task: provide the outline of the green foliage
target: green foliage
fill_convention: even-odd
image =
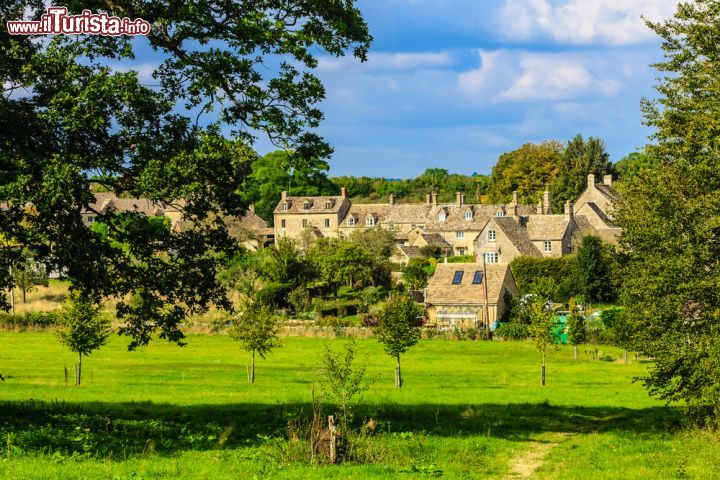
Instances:
[[[577,253],[575,261],[575,276],[577,283],[577,292],[585,297],[586,301],[594,303],[599,302],[604,302],[612,299],[614,295],[610,278],[610,274],[609,267],[603,252],[603,245],[600,238],[593,236],[586,236],[582,240]]]
[[[511,323],[505,323],[500,325],[493,333],[494,336],[506,340],[523,340],[530,337],[529,325],[525,324],[513,322]]]
[[[302,286],[302,285],[292,290],[288,295],[287,298],[288,303],[292,306],[295,313],[298,314],[309,311],[311,308],[311,299],[310,294],[306,287]]]
[[[308,254],[318,276],[319,281],[332,291],[343,284],[352,287],[359,286],[363,287],[372,284],[374,280],[374,270],[378,265],[374,258],[360,245],[340,239],[322,239],[318,241]]]
[[[34,290],[38,286],[42,286],[46,287],[49,285],[47,272],[44,266],[39,263],[34,259],[32,254],[28,249],[23,252],[24,261],[20,264],[15,266],[13,270],[13,279],[15,286],[21,290],[22,294],[22,302],[26,304],[26,297],[28,293]]]
[[[354,231],[348,238],[349,241],[358,245],[364,249],[378,261],[386,260],[394,254],[397,244],[395,238],[395,234],[394,230],[385,228],[373,228],[371,229],[363,229]]]
[[[260,133],[281,148],[293,152],[288,166],[296,171],[331,154],[332,148],[315,132],[323,116],[318,106],[325,96],[324,86],[314,72],[319,54],[339,57],[349,53],[365,61],[371,38],[367,26],[354,2],[223,2],[203,0],[187,8],[169,8],[161,1],[92,3],[93,9],[124,17],[148,19],[155,26],[142,47],[159,54],[160,64],[153,70],[153,86],[144,86],[137,71],[108,67],[134,61],[137,43],[127,36],[55,36],[45,43],[28,36],[1,36],[0,63],[7,94],[0,101],[0,203],[4,205],[0,221],[0,237],[33,249],[37,261],[66,274],[73,287],[96,304],[106,298],[121,298],[116,314],[124,324],[120,331],[132,337],[131,347],[147,344],[156,332],[163,339],[181,343],[183,319],[214,307],[231,309],[226,290],[217,279],[219,258],[232,254],[236,246],[218,217],[242,215],[249,203],[243,194],[256,155],[250,147]],[[151,228],[154,221],[137,212],[120,213],[110,210],[96,216],[108,228],[105,235],[85,227],[77,210],[94,203],[92,186],[99,185],[120,196],[142,197],[179,206],[190,227],[179,233]],[[39,17],[46,7],[42,2],[22,0],[2,6],[3,21]],[[13,253],[0,248],[0,279],[6,283]],[[79,13],[90,5],[70,1],[69,13]]]
[[[387,354],[395,358],[397,362],[396,371],[396,387],[400,388],[403,383],[400,371],[400,355],[405,352],[419,341],[421,334],[417,319],[422,313],[421,309],[410,297],[403,295],[396,295],[388,299],[380,315],[379,324],[375,331],[378,340],[382,343]]]
[[[579,345],[585,342],[586,338],[587,338],[584,319],[578,309],[577,304],[571,300],[569,309],[570,313],[566,325],[568,342],[572,345]]]
[[[560,257],[543,258],[525,257],[517,257],[510,264],[516,283],[521,294],[535,293],[557,302],[566,303],[575,292],[575,257],[571,255]]]
[[[112,332],[109,320],[102,315],[100,306],[94,304],[76,294],[71,293],[58,314],[58,322],[61,327],[58,331],[59,340],[72,351],[82,356],[87,356],[107,343],[108,339]]]
[[[266,305],[256,302],[257,303],[248,304],[242,312],[238,315],[229,332],[231,337],[240,344],[243,349],[249,352],[258,354],[262,358],[276,348],[280,346],[278,335],[279,324],[273,310]]]
[[[559,350],[556,342],[555,325],[554,319],[555,315],[554,311],[545,307],[546,301],[538,296],[529,305],[530,312],[529,313],[531,322],[528,329],[530,336],[533,340],[537,349],[543,356],[548,352]]]
[[[490,178],[489,194],[491,201],[498,203],[507,203],[513,191],[517,191],[521,202],[536,203],[545,186],[551,183],[558,174],[563,154],[563,146],[558,142],[552,141],[538,144],[526,144],[516,150],[502,154],[493,168]]]
[[[618,175],[621,181],[627,180],[643,173],[643,171],[655,168],[659,164],[659,160],[651,155],[648,151],[644,150],[636,152],[632,152],[614,164],[614,168]]]
[[[552,196],[552,208],[554,213],[562,213],[566,200],[575,201],[586,188],[587,174],[593,174],[601,178],[605,174],[611,172],[612,166],[609,161],[609,155],[606,150],[605,142],[598,138],[590,137],[586,140],[579,134],[568,142],[565,147],[557,176],[553,182],[551,190]]]
[[[428,244],[420,247],[419,251],[421,255],[427,258],[433,258],[438,259],[443,255],[444,251],[443,247],[439,245],[433,244]]]
[[[409,289],[418,290],[425,288],[427,285],[429,275],[426,269],[430,264],[426,258],[413,258],[409,260],[408,264],[403,271],[403,279]]]
[[[0,328],[12,329],[17,328],[23,329],[28,328],[39,328],[43,329],[55,326],[58,322],[58,316],[57,312],[28,311],[23,314],[17,314],[13,317],[10,313],[0,312]]]

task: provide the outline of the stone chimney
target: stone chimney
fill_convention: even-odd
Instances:
[[[248,208],[249,211],[253,213],[255,213],[255,206],[254,204],[250,204]]]
[[[395,194],[391,193],[389,196],[389,203],[392,207],[393,206],[396,204],[396,199]]]
[[[512,202],[514,205],[518,205],[518,193],[516,189],[514,192],[513,190],[512,197],[513,198]]]
[[[432,204],[433,206],[437,206],[438,205],[438,201],[439,195],[438,193],[433,193],[432,196]]]
[[[612,175],[610,174],[606,174],[608,175],[604,175],[603,183],[606,185],[611,186],[612,184]]]
[[[456,201],[458,206],[462,206],[464,203],[464,195],[460,192],[456,192]]]
[[[518,216],[518,193],[517,191],[513,191],[512,204],[511,202],[510,209],[510,214],[514,216]]]
[[[550,192],[548,188],[545,189],[543,196],[543,202],[544,212],[545,214],[549,214],[551,213]]]
[[[595,186],[595,175],[593,174],[589,174],[587,178],[587,184],[588,188],[591,188]]]
[[[430,194],[426,194],[426,198],[425,201],[426,205],[430,205],[431,203],[431,196]]]
[[[282,191],[281,196],[281,198],[283,201],[287,199],[287,191]]]
[[[346,187],[341,187],[341,195],[343,198],[347,198],[347,191]]]
[[[565,204],[564,209],[564,216],[565,220],[569,220],[573,218],[574,212],[574,203],[568,200]]]
[[[539,201],[537,207],[537,213],[543,215],[541,214],[545,214],[544,203],[541,201]]]

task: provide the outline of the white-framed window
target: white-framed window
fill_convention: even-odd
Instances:
[[[505,216],[505,212],[502,210],[498,210],[496,213],[496,217],[503,217]]]
[[[283,211],[287,211],[288,209],[288,205],[287,203],[283,203],[282,205],[282,209]]]
[[[544,252],[548,253],[552,252],[552,242],[550,241],[544,241]]]
[[[353,217],[349,217],[346,222],[348,226],[354,226],[355,224],[355,218]]]
[[[371,216],[370,216],[366,218],[366,226],[371,227],[375,225],[375,218]]]
[[[330,226],[330,219],[326,219],[324,220],[325,228],[329,228]]]
[[[281,221],[281,228],[286,228],[286,221],[287,220],[283,219]]]
[[[456,238],[461,239],[459,238],[464,238],[464,231],[457,231],[455,232]]]
[[[465,219],[469,221],[472,220],[473,216],[472,211],[468,210],[465,214]]]
[[[497,252],[486,252],[485,255],[485,259],[486,263],[498,263],[499,261],[499,253]]]
[[[439,213],[438,217],[439,221],[445,221],[446,219],[446,212],[443,211]]]
[[[496,241],[496,231],[494,230],[489,230],[487,235],[488,239],[488,241]]]

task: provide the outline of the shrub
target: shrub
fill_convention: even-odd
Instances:
[[[533,293],[538,293],[555,301],[566,303],[575,292],[574,282],[575,266],[575,256],[569,255],[564,257],[548,258],[518,257],[512,261],[510,265],[519,290],[522,294]]]
[[[523,340],[529,338],[530,334],[529,330],[528,325],[519,323],[509,323],[500,325],[495,331],[494,336],[506,340]]]
[[[291,288],[289,284],[275,283],[269,283],[256,293],[255,300],[261,304],[268,305],[275,307],[283,307],[288,305],[287,298]]]
[[[28,312],[14,316],[14,317],[8,313],[0,312],[0,326],[7,328],[48,328],[57,325],[58,321],[57,312]]]

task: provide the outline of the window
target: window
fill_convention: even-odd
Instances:
[[[456,234],[456,238],[464,238],[464,231],[456,231],[455,236]]]
[[[474,273],[473,282],[471,282],[475,285],[482,284],[483,276],[483,272],[481,271],[477,271]]]
[[[454,274],[454,276],[452,282],[453,285],[457,285],[461,284],[463,278],[464,272],[462,271],[456,271]]]
[[[93,223],[95,221],[95,217],[93,216],[88,216],[87,219],[88,223]]]
[[[288,209],[288,205],[287,203],[283,203],[282,205],[282,209],[283,211],[287,211]]]
[[[334,202],[330,201],[328,201],[327,203],[326,201],[325,208],[328,209],[332,209],[334,205]]]
[[[498,210],[496,213],[496,217],[503,217],[505,216],[505,212],[502,210]]]
[[[281,221],[281,228],[286,228],[286,221],[287,220],[283,219]]]
[[[468,210],[465,214],[465,219],[469,221],[470,219],[471,221],[473,216],[472,212],[473,211]]]
[[[467,254],[467,250],[464,248],[460,248],[459,251],[459,255],[463,256]]]
[[[303,219],[302,221],[302,225],[303,227],[307,227],[308,226],[308,222],[307,219]]]
[[[485,253],[485,259],[486,263],[498,263],[499,261],[499,253],[497,252],[487,252],[489,253]]]
[[[303,208],[306,210],[308,210],[312,208],[313,204],[310,202],[306,202],[303,204]]]
[[[355,218],[353,217],[349,217],[346,222],[348,226],[354,226],[355,224]]]
[[[446,212],[442,211],[444,212],[440,212],[438,216],[439,221],[445,221],[446,219]]]
[[[375,218],[371,216],[366,218],[366,226],[371,227],[375,225]]]
[[[544,252],[548,253],[551,252],[552,252],[552,242],[550,241],[544,241]]]
[[[324,223],[326,228],[329,228],[330,226],[330,219],[325,219]]]
[[[494,230],[489,230],[488,233],[488,241],[496,241],[496,231]]]

